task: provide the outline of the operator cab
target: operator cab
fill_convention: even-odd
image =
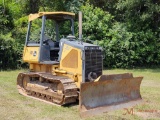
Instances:
[[[39,55],[38,60],[40,63],[47,64],[59,64],[58,58],[59,56],[59,52],[60,48],[59,43],[60,38],[63,38],[69,35],[69,34],[73,36],[74,36],[74,20],[73,20],[75,15],[74,13],[66,12],[40,12],[36,14],[30,14],[29,17],[29,21],[28,28],[25,45],[27,47],[39,47]],[[40,19],[37,19],[38,18]]]

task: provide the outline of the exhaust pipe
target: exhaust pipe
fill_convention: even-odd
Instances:
[[[82,13],[83,12],[79,11],[79,40],[82,41]]]

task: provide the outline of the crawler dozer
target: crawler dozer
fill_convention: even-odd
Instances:
[[[23,53],[23,61],[29,63],[29,71],[25,72],[19,74],[17,78],[17,87],[20,94],[27,96],[49,103],[53,104],[64,105],[72,103],[79,101],[79,107],[81,116],[85,117],[85,116],[98,114],[104,112],[132,106],[142,101],[140,93],[140,85],[143,77],[133,77],[132,73],[105,75],[102,74],[103,68],[103,51],[100,46],[89,43],[83,42],[82,37],[82,14],[83,13],[79,12],[79,36],[78,40],[74,35],[74,20],[75,14],[68,12],[41,12],[29,15],[28,29]],[[32,31],[32,27],[37,28],[36,25],[40,25],[40,29]],[[47,32],[53,30],[50,28],[54,28],[54,32],[50,33],[50,37]],[[66,26],[69,26],[70,30],[65,31],[67,27]],[[35,31],[38,31],[38,34],[34,35]],[[39,20],[36,24],[32,22]],[[49,31],[46,27],[50,26]],[[64,31],[67,35],[63,34]],[[63,27],[65,26],[65,30]],[[61,28],[63,32],[61,32]]]

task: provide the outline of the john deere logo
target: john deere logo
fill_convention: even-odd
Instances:
[[[37,52],[35,51],[33,51],[33,56],[36,56]]]
[[[38,55],[37,54],[37,52],[35,51],[30,51],[30,54],[34,56]]]

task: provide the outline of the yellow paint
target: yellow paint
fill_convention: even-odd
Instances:
[[[34,63],[30,64],[30,71],[39,72],[50,72],[51,74],[52,70],[52,65],[48,65],[42,64],[41,64]]]
[[[63,70],[59,70],[57,69],[53,71],[57,73],[67,74],[67,72]]]
[[[75,48],[66,44],[65,43],[62,51],[62,52],[60,64],[60,69],[68,72],[68,74],[64,74],[64,75],[69,77],[73,79],[76,83],[77,87],[80,87],[80,84],[82,80],[82,62],[81,58],[82,54],[80,49]],[[69,67],[69,66],[67,67],[63,66],[64,62],[63,64],[61,63],[66,61],[64,61],[67,55],[72,51],[74,50],[77,51],[78,57],[78,67]],[[66,63],[68,63],[69,60],[74,64],[76,63],[73,63],[73,57],[75,56],[72,57],[69,59],[68,58]]]
[[[61,60],[59,65],[51,65],[41,64],[39,60],[39,53],[40,47],[34,47],[28,46],[30,47],[25,46],[24,48],[23,55],[23,61],[29,63],[29,67],[30,71],[41,72],[49,72],[55,75],[63,76],[67,76],[72,79],[76,83],[77,87],[80,87],[80,84],[82,80],[82,69],[81,50],[68,45],[64,44],[63,50],[62,51]],[[70,12],[65,12],[62,11],[58,12],[41,12],[34,14],[30,14],[29,17],[29,21],[32,21],[43,16],[44,15],[49,16],[49,19],[55,19],[55,16],[58,15],[63,18],[64,15],[67,15],[74,18],[75,16],[75,14]]]
[[[58,14],[63,16],[64,15],[69,15],[74,17],[75,15],[75,14],[70,12],[66,12],[60,11],[62,12],[41,12],[34,14],[30,14],[29,17],[29,21],[32,21],[44,15],[49,16],[50,15],[54,15]]]
[[[30,71],[34,71],[34,64],[30,63],[29,67]]]
[[[24,62],[33,63],[38,63],[39,53],[39,47],[24,47],[23,56],[23,60]]]
[[[38,59],[39,57],[39,47],[24,47],[23,58],[24,61],[29,63],[30,65],[30,71],[41,72],[49,72],[55,75],[64,76],[66,76],[72,79],[76,84],[78,88],[80,88],[80,84],[82,81],[82,61],[81,59],[82,55],[81,50],[73,47],[66,44],[65,43],[62,51],[61,60],[59,65],[48,65],[39,63]],[[63,65],[62,63],[63,61]]]

